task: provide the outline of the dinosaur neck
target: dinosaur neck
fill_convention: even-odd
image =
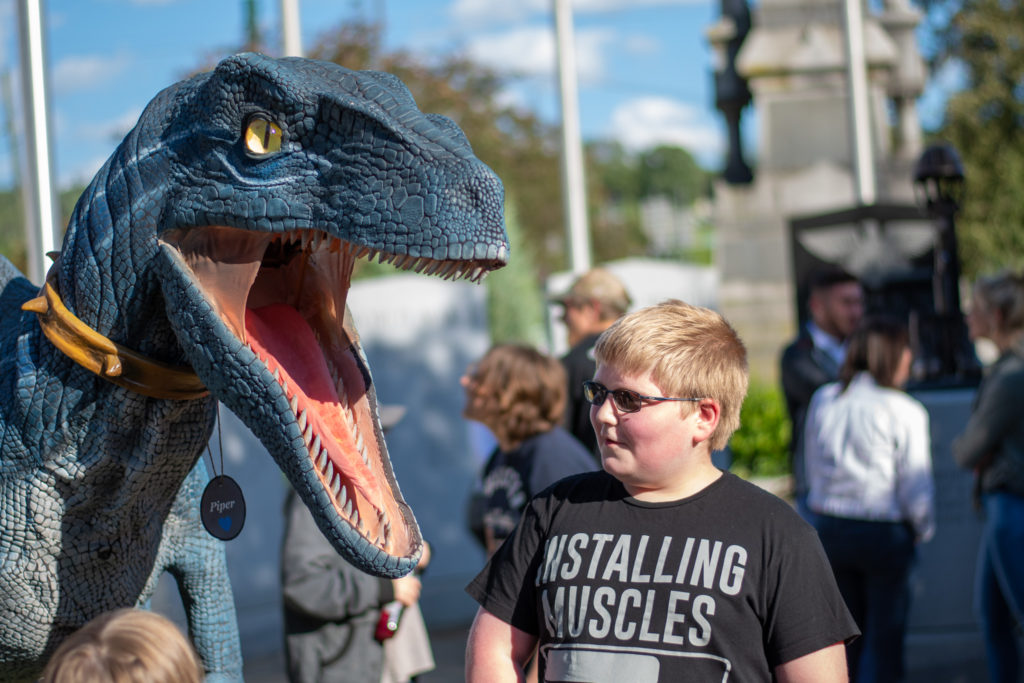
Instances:
[[[133,161],[125,149],[136,146],[126,139],[84,192],[70,220],[60,261],[54,265],[55,278],[52,282],[67,309],[85,325],[104,337],[162,362],[177,365],[184,364],[184,355],[168,320],[159,285],[150,265],[156,256],[155,219],[139,208],[153,197],[139,176],[139,162]],[[132,205],[115,211],[109,208],[129,200]]]
[[[191,399],[206,396],[210,392],[189,367],[176,367],[156,361],[113,342],[83,323],[66,308],[51,281],[44,285],[42,295],[25,303],[23,309],[37,313],[42,330],[51,343],[66,356],[91,372],[113,383],[150,397],[168,399]]]

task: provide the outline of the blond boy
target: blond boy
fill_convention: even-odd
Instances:
[[[627,315],[603,334],[596,347],[597,372],[585,388],[604,470],[562,480],[530,502],[517,529],[466,590],[481,604],[468,642],[466,670],[469,683],[522,681],[524,663],[539,645],[540,680],[589,682],[766,681],[829,683],[847,680],[843,642],[857,634],[814,531],[784,502],[711,465],[711,451],[723,448],[736,427],[747,386],[746,350],[733,329],[716,313],[673,300]]]

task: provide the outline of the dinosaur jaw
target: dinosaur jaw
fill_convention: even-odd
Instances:
[[[325,492],[333,508],[330,520],[341,519],[378,553],[406,558],[418,552],[420,541],[412,514],[402,499],[390,465],[379,422],[375,393],[355,327],[345,305],[355,258],[370,257],[407,269],[448,278],[462,277],[477,281],[498,263],[469,260],[444,261],[391,254],[351,244],[317,231],[295,231],[288,233],[259,233],[228,227],[216,226],[168,232],[161,241],[177,253],[207,302],[230,332],[253,352],[288,401],[283,420],[301,435],[307,463],[295,469],[304,474],[292,482],[298,489],[307,488],[306,502],[323,499]]]

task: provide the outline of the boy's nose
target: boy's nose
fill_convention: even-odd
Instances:
[[[599,405],[591,405],[590,412],[591,421],[595,426],[602,423],[609,424],[613,424],[616,420],[615,411],[613,407],[613,402],[610,395]]]

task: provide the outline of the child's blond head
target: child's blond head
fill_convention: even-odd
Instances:
[[[631,375],[641,375],[649,371],[656,385],[670,397],[703,397],[715,399],[720,407],[719,424],[709,442],[711,450],[723,449],[740,423],[740,410],[748,388],[748,371],[746,349],[735,331],[721,315],[711,310],[691,305],[678,300],[667,300],[657,305],[641,309],[622,318],[601,335],[594,350],[598,366],[613,366],[620,372]],[[680,403],[684,416],[697,408],[695,403]]]
[[[203,669],[194,650],[178,628],[167,618],[149,611],[125,608],[105,613],[94,619],[63,641],[49,661],[42,675],[41,683],[198,683],[204,679]]]

